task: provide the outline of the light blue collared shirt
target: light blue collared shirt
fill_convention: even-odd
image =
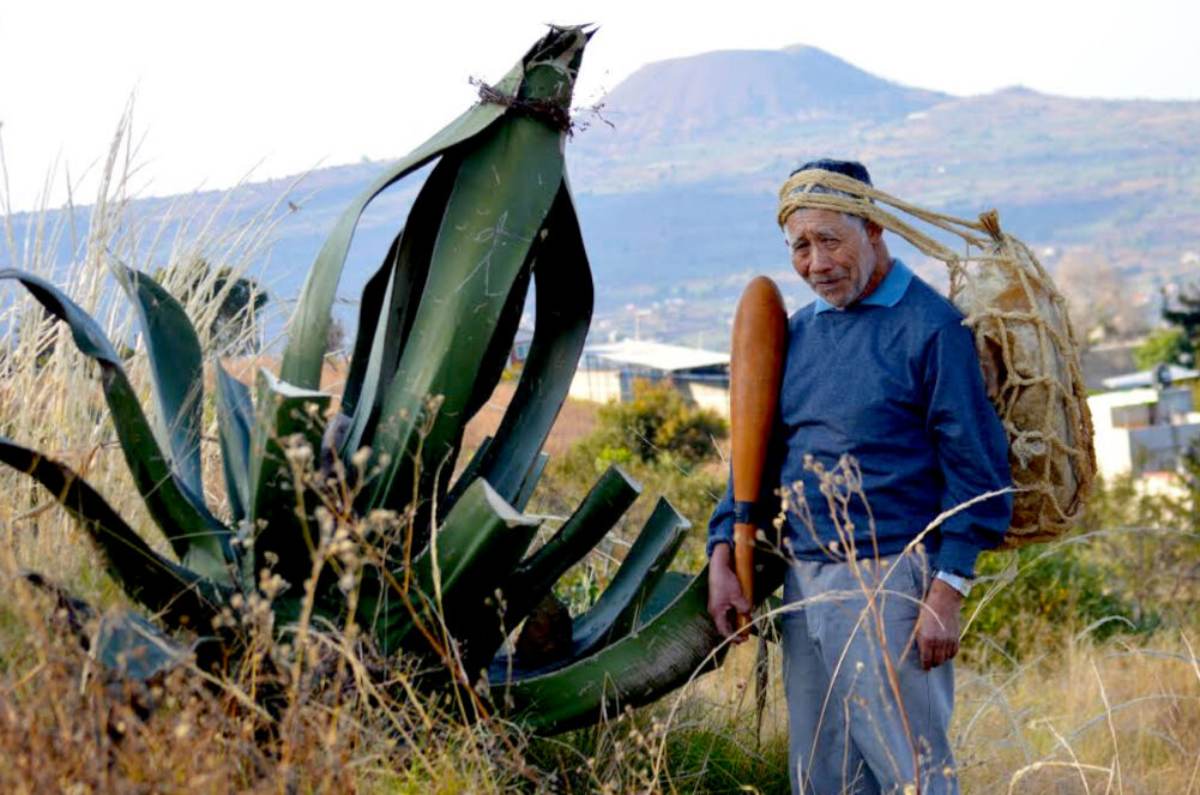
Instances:
[[[895,258],[891,258],[891,269],[874,291],[866,297],[853,303],[863,305],[874,305],[892,307],[896,305],[905,293],[913,277],[912,271],[903,263]],[[835,307],[818,296],[814,303],[814,315],[829,311],[839,311]]]

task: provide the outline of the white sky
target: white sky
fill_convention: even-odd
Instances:
[[[144,136],[142,193],[152,195],[229,186],[252,170],[255,178],[280,176],[323,165],[400,156],[462,110],[475,97],[467,77],[498,78],[542,32],[542,22],[597,22],[602,28],[589,46],[577,99],[591,103],[644,62],[720,49],[815,45],[879,75],[916,86],[965,95],[1020,83],[1044,92],[1082,96],[1200,99],[1200,4],[1197,0],[944,2],[940,0],[735,2],[717,4],[570,0],[330,2],[127,0],[0,0],[0,117],[13,209],[33,207],[52,163],[61,163],[51,203],[64,199],[62,163],[75,178],[103,154],[125,101],[136,92],[135,130]],[[91,203],[86,180],[76,201]]]

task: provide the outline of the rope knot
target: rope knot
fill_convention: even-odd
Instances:
[[[483,81],[477,81],[480,101],[486,104],[497,104],[539,120],[558,130],[570,133],[573,125],[568,108],[550,100],[534,99],[523,99],[517,96],[506,94]]]

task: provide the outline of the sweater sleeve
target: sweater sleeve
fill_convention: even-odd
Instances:
[[[732,473],[730,465],[730,473],[727,479],[727,485],[723,496],[716,506],[709,520],[708,527],[708,537],[706,547],[707,556],[711,559],[715,546],[721,543],[727,543],[732,545],[734,520],[733,515]]]
[[[748,506],[752,520],[761,529],[768,529],[780,511],[782,501],[778,493],[785,446],[782,428],[777,417],[764,466],[760,495],[752,507]],[[711,515],[708,526],[707,556],[711,558],[714,547],[720,543],[733,544],[733,531],[737,509],[733,494],[732,457],[731,457],[726,488],[724,494]]]
[[[1011,486],[1007,439],[996,411],[988,400],[972,331],[959,323],[943,325],[935,334],[926,360],[925,379],[929,401],[926,421],[928,434],[936,450],[944,485],[940,509],[946,511],[987,493],[1001,490]],[[933,561],[934,569],[972,578],[976,559],[982,550],[994,548],[1002,541],[1011,521],[1013,500],[1011,492],[981,500],[945,519],[938,529],[939,541]]]

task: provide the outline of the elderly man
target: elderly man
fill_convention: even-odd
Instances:
[[[732,635],[735,612],[748,610],[731,563],[734,516],[751,515],[760,528],[779,527],[788,561],[784,598],[791,608],[783,620],[784,678],[790,722],[790,773],[794,793],[953,793],[959,791],[948,733],[953,701],[952,659],[958,650],[961,608],[979,551],[998,545],[1008,527],[1013,503],[1007,493],[980,499],[921,534],[944,511],[1010,485],[1005,434],[986,393],[972,336],[955,307],[889,254],[879,225],[839,211],[785,205],[781,222],[795,270],[816,294],[816,300],[791,315],[777,423],[760,498],[755,505],[734,504],[731,487],[709,521],[709,610],[722,634]],[[820,160],[797,169],[833,171],[870,185],[868,170],[856,162]]]

